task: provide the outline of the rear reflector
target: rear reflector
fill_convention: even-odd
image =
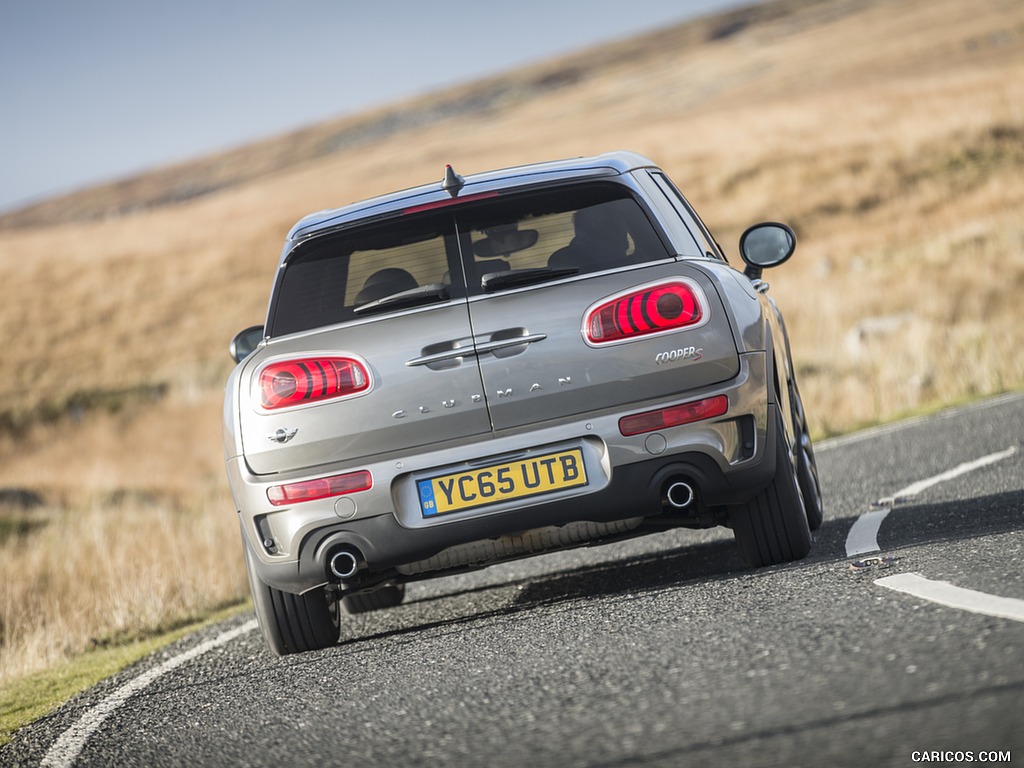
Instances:
[[[260,400],[263,408],[271,410],[361,393],[369,389],[370,377],[363,363],[352,358],[316,357],[275,362],[268,365],[259,374]]]
[[[371,473],[364,470],[348,474],[270,487],[267,491],[268,499],[273,506],[280,506],[294,503],[305,502],[368,490],[373,486]]]
[[[624,340],[701,324],[705,316],[698,289],[688,281],[673,280],[644,287],[606,300],[590,308],[585,316],[583,330],[587,342],[593,345]]]
[[[619,431],[625,436],[630,436],[695,422],[723,415],[728,411],[728,399],[724,394],[716,397],[625,417],[619,420]]]

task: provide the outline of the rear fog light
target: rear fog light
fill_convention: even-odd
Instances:
[[[347,474],[269,487],[266,494],[272,506],[281,506],[294,503],[305,502],[369,490],[373,484],[371,472],[365,470]]]
[[[618,422],[621,435],[630,436],[700,421],[723,415],[728,411],[728,400],[725,394],[702,400],[624,417]]]

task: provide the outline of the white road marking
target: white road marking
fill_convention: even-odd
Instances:
[[[877,541],[877,535],[882,522],[891,510],[885,509],[881,510],[873,510],[863,514],[856,519],[848,534],[846,541],[846,556],[851,557],[862,554],[881,551]]]
[[[891,511],[892,506],[913,497],[934,486],[1006,459],[1014,455],[1018,449],[1014,445],[1007,449],[960,465],[950,470],[914,483],[897,492],[893,496],[880,499],[874,506],[883,506],[887,508],[870,511],[858,517],[849,531],[846,542],[846,553],[847,557],[881,550],[877,542],[877,534],[882,522]]]
[[[1004,451],[988,455],[971,462],[966,462],[951,470],[915,483],[896,493],[892,499],[882,499],[880,503],[894,502],[902,498],[915,496],[933,486],[1011,457],[1017,450],[1016,446],[1012,446]]]
[[[88,740],[100,727],[105,720],[132,696],[146,688],[161,676],[188,662],[257,628],[256,620],[251,620],[240,626],[223,633],[180,654],[149,670],[124,685],[85,713],[53,743],[41,763],[41,768],[70,768],[78,757]]]
[[[997,596],[956,586],[946,582],[930,580],[914,573],[902,573],[875,580],[874,584],[899,592],[915,596],[925,600],[949,607],[984,615],[1024,622],[1024,600]]]

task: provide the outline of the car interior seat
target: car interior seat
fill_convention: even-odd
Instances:
[[[369,276],[355,298],[355,306],[367,304],[385,297],[418,287],[418,283],[411,273],[401,268],[385,268],[375,272]]]
[[[578,210],[573,216],[574,236],[568,245],[554,252],[548,260],[548,266],[555,269],[570,268],[581,269],[585,267],[601,269],[623,264],[629,247],[629,237],[627,223],[618,213],[604,204]]]

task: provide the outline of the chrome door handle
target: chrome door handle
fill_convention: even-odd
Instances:
[[[458,348],[442,352],[434,353],[409,360],[404,364],[409,367],[425,365],[450,360],[460,359],[475,353],[473,347],[469,346],[463,348]]]
[[[547,334],[532,334],[530,335],[496,340],[476,345],[476,353],[482,353],[493,352],[493,351],[535,342],[543,340],[547,338]]]
[[[547,338],[547,334],[532,334],[530,335],[505,338],[476,344],[472,346],[461,347],[421,356],[410,360],[404,364],[409,367],[428,365],[445,361],[460,359],[472,355],[484,354],[543,340]]]

